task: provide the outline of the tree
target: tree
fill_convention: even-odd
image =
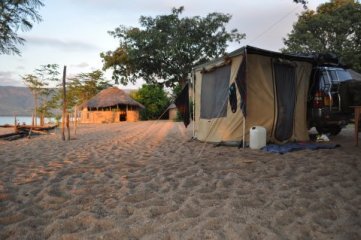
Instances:
[[[43,87],[41,91],[39,102],[41,104],[38,110],[40,117],[41,125],[45,124],[44,123],[44,118],[47,117],[51,117],[54,115],[53,114],[52,110],[57,108],[57,106],[53,106],[51,100],[54,95],[56,91],[55,88],[48,86],[52,83],[56,85],[60,83],[60,78],[59,65],[55,64],[48,64],[46,65],[41,65],[39,68],[35,69],[35,73],[39,80],[43,83]]]
[[[218,57],[224,54],[228,43],[234,41],[238,42],[245,37],[245,34],[241,34],[235,29],[228,32],[225,26],[231,18],[229,14],[215,13],[211,13],[203,18],[198,16],[190,18],[179,18],[185,8],[182,7],[178,8],[173,8],[171,14],[156,16],[155,18],[142,16],[140,18],[140,28],[121,26],[110,32],[113,37],[120,39],[120,46],[113,51],[109,51],[101,54],[104,64],[103,69],[113,69],[113,77],[116,83],[121,82],[122,84],[133,83],[140,78],[151,84],[158,83],[163,85],[172,87],[180,83],[184,83],[193,66],[207,61],[213,58]]]
[[[108,81],[104,79],[104,74],[101,70],[96,70],[89,73],[81,73],[75,76],[74,78],[70,78],[67,83],[67,103],[68,109],[70,109],[77,105],[79,105],[88,100],[102,90],[112,86]]]
[[[137,91],[132,93],[131,96],[137,101],[145,106],[145,110],[141,111],[141,118],[144,120],[154,120],[160,118],[169,105],[169,100],[166,93],[162,87],[157,84],[143,84],[141,88]]]
[[[299,3],[303,5],[305,9],[306,7],[307,9],[307,5],[308,1],[306,0],[292,0],[296,3]]]
[[[34,100],[34,109],[33,118],[33,122],[37,127],[37,121],[38,105],[39,95],[41,95],[43,90],[46,85],[41,81],[40,81],[38,77],[32,74],[28,74],[22,77],[24,83],[30,90],[33,96]]]
[[[57,64],[49,64],[45,65],[42,65],[34,71],[34,74],[27,74],[22,77],[24,83],[30,90],[34,98],[34,122],[37,126],[37,116],[40,115],[40,125],[44,125],[44,117],[48,117],[52,116],[51,110],[55,107],[51,103],[51,98],[54,94],[54,89],[49,87],[49,83],[59,81],[59,77],[58,66]]]
[[[300,15],[297,22],[293,25],[293,29],[286,39],[283,40],[286,47],[282,50],[283,52],[302,53],[310,54],[313,53],[333,53],[339,56],[341,62],[361,72],[361,4],[353,0],[332,0],[331,2],[322,4],[317,8],[317,11],[307,10]]]
[[[20,28],[23,32],[29,30],[33,27],[33,22],[41,22],[41,17],[36,10],[44,5],[41,0],[1,0],[0,3],[0,54],[11,54],[11,53],[20,55],[20,52],[16,45],[20,44],[21,45],[25,43],[25,39],[21,38],[17,33]]]

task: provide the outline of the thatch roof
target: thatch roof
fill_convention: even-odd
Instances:
[[[176,109],[177,108],[175,104],[176,103],[172,103],[168,106],[167,110],[170,109]]]
[[[127,94],[122,90],[116,87],[110,87],[100,92],[95,96],[86,102],[81,105],[81,109],[86,107],[91,108],[95,108],[110,107],[120,105],[126,105],[144,108],[144,106],[133,99]]]

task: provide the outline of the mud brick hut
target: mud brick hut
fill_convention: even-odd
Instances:
[[[122,90],[116,87],[110,87],[100,92],[95,96],[80,106],[81,110],[81,123],[113,123],[125,121],[130,122],[134,122],[139,120],[139,111],[145,107],[133,99],[127,94]]]
[[[169,105],[168,110],[167,108],[169,120],[173,120],[173,121],[177,120],[177,115],[178,113],[176,105],[173,103]]]

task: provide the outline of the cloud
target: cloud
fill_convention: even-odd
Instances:
[[[114,0],[83,0],[78,2],[74,1],[71,1],[71,3],[80,5],[85,6],[89,4],[94,6],[94,5],[98,8],[110,10],[108,9],[115,9],[118,11],[128,11],[130,10],[138,12],[147,12],[151,11],[164,9],[164,7],[168,7],[171,6],[171,7],[179,5],[176,0],[174,3],[172,1],[156,0],[151,1],[137,0],[128,1],[125,5],[124,1]]]
[[[17,66],[16,69],[19,70],[25,70],[25,67],[23,66]]]
[[[23,84],[15,72],[7,71],[0,71],[0,86],[24,86]]]
[[[81,68],[85,68],[91,66],[87,63],[85,62],[82,62],[82,63],[69,65],[72,67]]]
[[[27,44],[32,45],[34,45],[42,47],[47,47],[56,48],[60,50],[73,52],[74,51],[88,51],[97,50],[100,48],[99,47],[90,43],[79,41],[62,40],[53,38],[43,37],[32,36],[28,36],[26,37],[25,37]]]

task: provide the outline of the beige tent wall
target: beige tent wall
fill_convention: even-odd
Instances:
[[[273,83],[271,58],[259,55],[252,54],[248,54],[247,57],[247,107],[246,130],[246,141],[249,142],[249,129],[254,126],[261,126],[267,129],[267,139],[270,139],[274,123],[275,113],[275,109],[274,90]]]
[[[231,141],[239,141],[242,137],[242,114],[239,109],[240,103],[240,96],[237,90],[237,104],[238,108],[236,113],[232,113],[228,98],[225,100],[224,104],[227,104],[227,115],[226,117],[210,119],[200,119],[200,103],[201,99],[202,77],[200,70],[195,72],[195,136],[198,140],[210,142]],[[243,56],[240,55],[232,59],[231,72],[230,78],[229,85],[235,81],[240,64],[242,60]],[[209,66],[205,69],[209,69],[215,66],[220,65],[224,62],[220,61]]]
[[[247,107],[246,130],[245,140],[249,142],[249,131],[252,126],[261,126],[267,129],[267,141],[278,142],[274,137],[274,133],[277,120],[277,101],[275,97],[275,84],[273,78],[272,65],[272,58],[260,55],[252,54],[247,54]],[[292,62],[296,64],[296,101],[293,133],[289,141],[305,141],[309,140],[307,124],[307,94],[312,66],[310,63],[295,61]]]
[[[275,98],[275,89],[272,68],[272,58],[256,54],[247,54],[247,117],[245,123],[245,141],[249,142],[249,131],[252,126],[261,126],[266,128],[267,132],[267,141],[277,142],[274,138],[274,130],[277,119],[277,101]],[[195,136],[198,140],[210,142],[233,141],[241,141],[243,137],[243,116],[240,110],[240,96],[237,89],[237,98],[238,100],[236,113],[232,113],[228,99],[226,100],[227,108],[227,116],[222,118],[209,119],[200,119],[200,105],[202,82],[202,75],[199,68],[195,73]],[[307,93],[309,81],[309,77],[311,73],[312,67],[310,63],[295,61],[296,65],[296,103],[295,112],[294,129],[291,141],[308,141],[308,133],[306,117],[307,111]],[[232,60],[230,84],[234,82],[240,65],[242,60],[242,56],[236,56]],[[221,61],[207,66],[207,69],[221,64]]]
[[[296,85],[297,94],[296,99],[297,97],[295,112],[294,132],[291,141],[308,141],[309,139],[307,121],[307,98],[309,86],[309,79],[311,75],[312,67],[311,63],[301,62],[297,62],[296,76],[297,86]]]

